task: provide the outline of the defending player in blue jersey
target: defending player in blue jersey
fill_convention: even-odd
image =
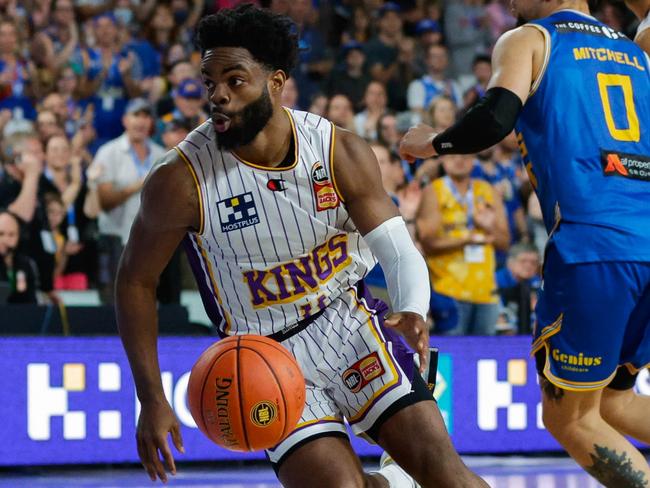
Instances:
[[[650,398],[634,395],[633,388],[636,373],[650,362],[650,134],[650,64],[644,52],[629,39],[590,16],[586,0],[513,0],[514,11],[528,23],[501,36],[493,53],[493,77],[484,98],[454,126],[439,135],[423,124],[409,130],[399,148],[406,159],[429,157],[439,154],[479,152],[504,138],[515,126],[524,162],[541,203],[550,237],[544,264],[544,283],[537,309],[538,320],[533,343],[543,394],[543,419],[548,430],[585,469],[607,487],[648,487],[650,472],[645,458],[622,435],[628,435],[650,443],[650,424],[647,420]],[[418,227],[430,225],[425,207],[418,217]]]

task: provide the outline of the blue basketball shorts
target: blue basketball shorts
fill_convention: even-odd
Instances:
[[[571,264],[564,261],[553,243],[549,243],[544,264],[543,283],[536,308],[537,319],[533,339],[532,352],[537,358],[538,372],[559,388],[578,391],[596,390],[606,387],[614,377],[618,366],[624,365],[632,374],[650,364],[650,263],[638,262],[600,262]]]

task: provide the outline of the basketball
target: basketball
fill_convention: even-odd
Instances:
[[[285,438],[295,427],[301,416],[305,403],[305,381],[300,368],[291,354],[274,340],[259,335],[239,335],[220,340],[204,351],[192,368],[188,388],[188,401],[190,411],[199,428],[207,437],[220,446],[233,451],[255,451],[273,447]]]

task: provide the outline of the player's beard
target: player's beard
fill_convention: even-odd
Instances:
[[[216,132],[217,144],[220,149],[229,151],[239,147],[244,146],[252,142],[259,133],[267,124],[273,113],[273,106],[267,86],[258,98],[239,111],[228,115],[231,121],[230,127],[224,132]]]

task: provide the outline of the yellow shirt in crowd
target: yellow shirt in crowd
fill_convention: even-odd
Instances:
[[[491,244],[477,246],[470,246],[446,253],[428,257],[427,261],[433,289],[438,293],[463,301],[475,303],[497,303],[495,272],[495,251]],[[442,221],[438,236],[462,238],[467,236],[470,232],[468,225],[468,200],[474,209],[479,209],[485,205],[494,203],[494,193],[490,184],[484,181],[472,179],[470,189],[472,197],[461,200],[455,195],[447,178],[438,178],[432,183],[437,199]],[[473,228],[474,233],[482,231]]]

